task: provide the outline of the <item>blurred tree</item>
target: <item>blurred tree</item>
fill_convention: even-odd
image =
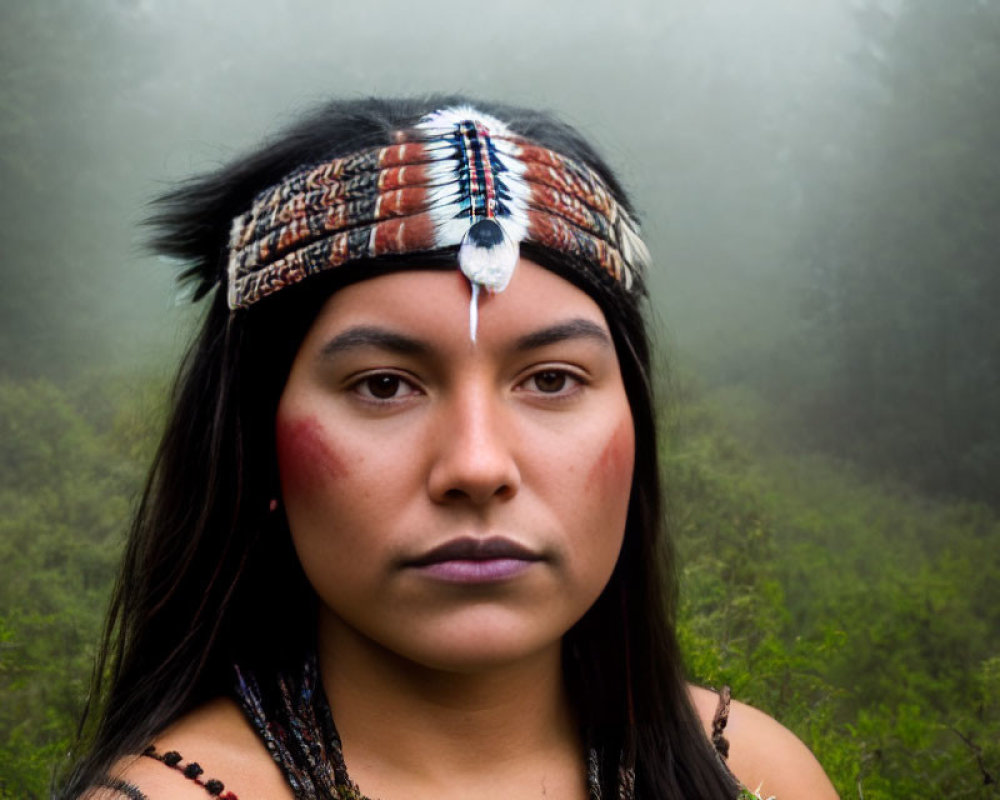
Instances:
[[[123,0],[40,0],[30,3],[1,3],[0,8],[0,240],[4,251],[0,272],[5,289],[0,294],[0,376],[61,378],[84,367],[106,364],[145,341],[158,312],[167,305],[169,270],[162,270],[163,293],[151,296],[138,290],[161,271],[125,269],[126,262],[136,261],[135,224],[150,190],[141,183],[151,170],[139,170],[141,126],[160,111],[144,102],[154,49],[144,45],[143,15]]]
[[[870,468],[900,476],[925,489],[1000,504],[1000,337],[1000,269],[1000,163],[994,155],[1000,132],[1000,4],[993,2],[940,3],[935,0],[907,0],[894,15],[872,2],[857,9],[857,23],[864,40],[856,59],[869,80],[855,107],[844,110],[851,123],[865,132],[850,152],[840,152],[803,169],[815,223],[802,230],[800,248],[813,273],[804,305],[811,327],[803,344],[803,361],[814,365],[796,388],[804,433],[813,443],[855,458]]]

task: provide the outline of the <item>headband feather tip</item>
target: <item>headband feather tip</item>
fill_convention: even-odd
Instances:
[[[489,129],[494,136],[508,136],[512,133],[507,126],[494,116],[486,114],[468,105],[463,105],[438,110],[425,115],[417,125],[417,129],[423,131],[425,135],[431,137],[444,134],[452,134],[457,125],[471,120],[479,123]]]

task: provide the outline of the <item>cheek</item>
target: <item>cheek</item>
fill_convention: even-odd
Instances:
[[[626,417],[618,425],[600,452],[589,473],[589,483],[606,499],[610,499],[624,490],[626,503],[631,486],[634,463],[634,433],[631,418]]]
[[[624,534],[632,483],[634,460],[634,435],[631,416],[625,415],[603,441],[591,451],[589,468],[581,471],[582,485],[577,486],[577,497],[582,498],[573,512],[580,537],[576,542],[577,555],[586,570],[606,581],[618,557]]]
[[[276,422],[275,443],[282,488],[286,494],[310,494],[344,478],[347,473],[345,463],[337,454],[324,435],[324,429],[314,417],[290,418],[279,416]]]

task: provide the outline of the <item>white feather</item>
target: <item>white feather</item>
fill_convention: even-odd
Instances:
[[[624,273],[623,280],[626,289],[630,289],[633,282],[633,275],[635,271],[645,272],[651,265],[652,258],[647,246],[642,238],[635,221],[627,213],[621,210],[615,227],[618,241],[618,246],[621,253],[624,266]]]
[[[430,136],[442,135],[453,132],[455,127],[460,123],[467,121],[479,123],[495,136],[510,136],[511,132],[506,125],[494,117],[479,111],[471,106],[458,106],[438,110],[427,115],[415,126],[419,130],[426,131]]]
[[[456,216],[458,210],[454,207],[442,207],[431,212],[435,222],[435,243],[438,248],[446,248],[460,245],[470,227],[468,215]]]
[[[493,292],[502,291],[508,285],[519,257],[519,244],[527,234],[527,202],[530,192],[522,177],[525,167],[516,156],[516,146],[502,137],[513,136],[509,128],[499,120],[470,106],[460,106],[440,110],[425,116],[416,127],[425,137],[425,148],[431,159],[426,168],[429,184],[434,187],[428,193],[428,210],[435,224],[435,240],[438,247],[459,246],[458,260],[461,270],[475,287],[483,287]],[[494,218],[502,233],[501,241],[491,246],[483,246],[470,238],[469,233],[473,225],[483,219],[471,216],[463,206],[469,199],[459,191],[459,170],[465,158],[453,138],[459,125],[467,122],[476,123],[487,130],[494,148],[494,156],[502,168],[495,171],[494,180],[503,186],[506,196],[501,200],[507,211]],[[476,303],[474,296],[470,319],[474,340]]]

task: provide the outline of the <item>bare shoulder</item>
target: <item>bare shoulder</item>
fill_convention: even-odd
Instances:
[[[764,797],[774,796],[780,800],[797,800],[802,797],[820,800],[836,800],[837,794],[822,768],[810,750],[790,731],[768,715],[743,703],[732,700],[725,735],[730,744],[728,763],[731,769],[743,785]],[[718,705],[718,696],[715,692],[691,685],[689,693],[707,734],[711,735],[712,721]]]
[[[221,697],[194,710],[166,729],[153,743],[159,756],[172,751],[181,755],[180,768],[196,762],[201,769],[200,781],[216,780],[242,800],[293,798],[280,771],[234,701]],[[143,756],[130,756],[119,761],[111,771],[111,776],[136,788],[149,800],[205,800],[210,797],[205,788],[159,760]],[[129,796],[111,790],[97,789],[86,800],[102,800]]]

